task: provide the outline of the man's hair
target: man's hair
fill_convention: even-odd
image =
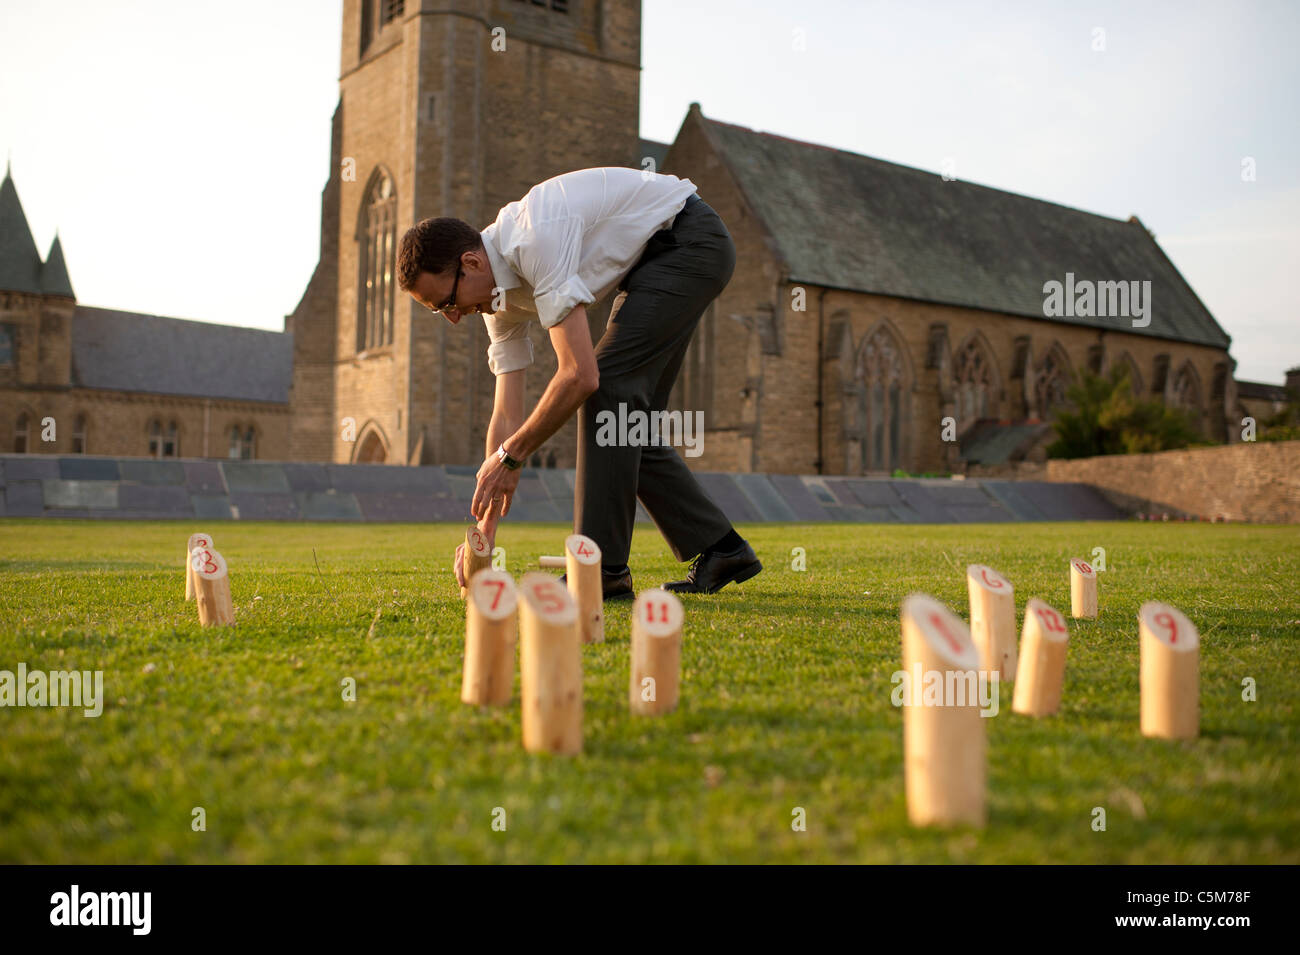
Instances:
[[[440,276],[458,265],[463,252],[480,250],[482,243],[480,232],[464,221],[453,217],[427,218],[408,230],[401,240],[397,260],[397,275],[399,287],[409,293],[421,272],[429,272]]]

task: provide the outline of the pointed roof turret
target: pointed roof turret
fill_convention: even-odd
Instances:
[[[42,269],[41,259],[20,202],[11,176],[7,168],[5,176],[0,185],[0,290],[37,293],[41,291],[40,277]]]
[[[46,294],[62,296],[75,299],[75,293],[72,287],[57,232],[42,269],[40,279],[41,291]]]

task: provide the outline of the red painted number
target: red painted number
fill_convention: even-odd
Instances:
[[[558,593],[558,584],[547,582],[535,586],[534,593],[542,604],[543,611],[550,614],[558,612],[564,609],[564,602]]]
[[[481,550],[484,546],[484,542],[480,532],[476,530],[471,533],[471,539],[472,545],[475,550]]]
[[[1165,628],[1169,634],[1169,639],[1171,644],[1176,642],[1177,629],[1175,620],[1169,613],[1159,613],[1153,616],[1154,622]]]
[[[210,552],[207,549],[203,550],[204,566],[202,572],[210,574],[215,572],[218,568],[214,561]]]
[[[580,556],[588,556],[593,552],[587,548],[586,541],[584,540],[580,541],[576,553]]]
[[[1086,574],[1090,574],[1092,571],[1090,565],[1082,561],[1076,561],[1075,563],[1080,572]]]
[[[1046,630],[1050,632],[1063,633],[1067,632],[1063,622],[1058,613],[1053,610],[1046,608],[1040,608],[1035,611],[1043,623]]]
[[[946,624],[941,616],[936,613],[930,613],[929,620],[934,628],[947,640],[954,653],[961,653],[963,649],[961,645],[948,630]]]
[[[990,578],[987,567],[981,570],[981,574],[986,584],[992,589],[999,589],[1005,585],[1001,579],[996,577]]]
[[[499,602],[505,586],[505,582],[497,580],[486,581],[488,586],[494,586],[497,588],[490,609],[495,610],[498,608]]]
[[[661,610],[661,615],[660,622],[667,623],[669,619],[669,609],[667,603],[662,603],[657,605]],[[646,603],[647,623],[655,623],[654,612],[656,605],[652,603]]]

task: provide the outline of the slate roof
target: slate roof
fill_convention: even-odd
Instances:
[[[287,403],[292,374],[292,334],[76,305],[72,329],[72,384],[79,387],[281,403]]]
[[[960,457],[971,464],[996,465],[1022,459],[1027,451],[1051,430],[1050,424],[1023,422],[1005,423],[990,419],[977,422],[963,438],[960,447]]]
[[[0,290],[40,294],[42,262],[11,176],[8,169],[0,186]]]
[[[709,119],[700,114],[706,133],[769,233],[791,281],[979,309],[1043,319],[1044,283],[1074,272],[1075,280],[1151,280],[1152,304],[1150,326],[1134,329],[1127,318],[1056,318],[1052,320],[1227,348],[1229,337],[1138,220],[1123,221],[963,181],[945,181],[940,175],[845,151],[791,139]]]
[[[62,251],[60,241],[56,234],[40,274],[41,291],[46,294],[76,298],[73,290]]]
[[[1256,400],[1263,400],[1275,402],[1284,402],[1288,400],[1287,391],[1284,385],[1238,380],[1236,381],[1238,397]]]
[[[670,144],[646,139],[639,139],[637,160],[634,164],[637,168],[642,168],[642,160],[646,157],[653,158],[655,171],[662,171],[664,163]]]

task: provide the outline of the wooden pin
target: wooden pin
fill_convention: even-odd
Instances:
[[[574,755],[582,751],[582,658],[576,606],[567,589],[552,575],[536,571],[524,575],[519,584],[519,619],[522,731],[524,748],[529,752]]]
[[[567,569],[567,558],[563,555],[543,555],[539,557],[539,567],[543,569]]]
[[[638,715],[659,715],[668,713],[675,709],[679,699],[681,646],[684,615],[681,601],[672,593],[656,588],[642,591],[635,602],[631,630],[631,657],[629,699],[631,713]]]
[[[583,643],[604,642],[603,591],[600,548],[591,538],[578,534],[571,534],[565,540],[567,586],[576,603],[579,617],[579,630]]]
[[[466,639],[461,700],[466,704],[501,706],[510,703],[513,686],[517,637],[517,595],[513,579],[508,572],[488,568],[477,573],[470,582],[468,598],[466,602]]]
[[[477,526],[472,526],[466,529],[465,545],[462,551],[462,564],[463,576],[467,584],[479,570],[491,568],[491,550],[485,536]],[[460,591],[462,599],[466,598],[468,591],[467,586],[461,586]]]
[[[200,623],[205,627],[218,624],[233,625],[235,621],[227,565],[223,555],[210,548],[196,547],[191,556],[191,566],[193,570],[195,591]]]
[[[1087,562],[1078,558],[1070,560],[1071,602],[1071,613],[1074,618],[1096,619],[1098,614],[1097,579],[1095,569]]]
[[[1056,713],[1059,708],[1065,671],[1068,640],[1068,632],[1065,619],[1060,613],[1041,600],[1034,598],[1028,601],[1025,612],[1018,677],[1014,690],[1012,708],[1014,712],[1037,717]]]
[[[1139,611],[1140,657],[1140,725],[1143,736],[1170,739],[1196,739],[1199,734],[1199,635],[1196,627],[1183,613],[1170,605],[1152,601],[1143,604]]]
[[[191,556],[194,549],[200,547],[209,549],[214,546],[210,535],[203,533],[190,534],[187,544],[183,563],[185,570],[185,601],[195,599],[193,571],[191,565]]]
[[[961,681],[966,689],[962,706],[954,700],[941,700],[946,705],[926,705],[922,686],[913,686],[903,709],[905,787],[909,821],[916,826],[967,824],[981,827],[985,821],[986,737],[975,684],[980,658],[965,623],[934,598],[916,593],[904,599],[901,612],[903,663],[905,671],[916,680],[942,679],[944,689]]]
[[[989,567],[974,564],[967,567],[967,578],[970,606],[970,635],[980,654],[981,668],[988,672],[998,672],[1001,680],[1014,681],[1017,677],[1018,654],[1016,640],[1014,589],[1007,579]]]

